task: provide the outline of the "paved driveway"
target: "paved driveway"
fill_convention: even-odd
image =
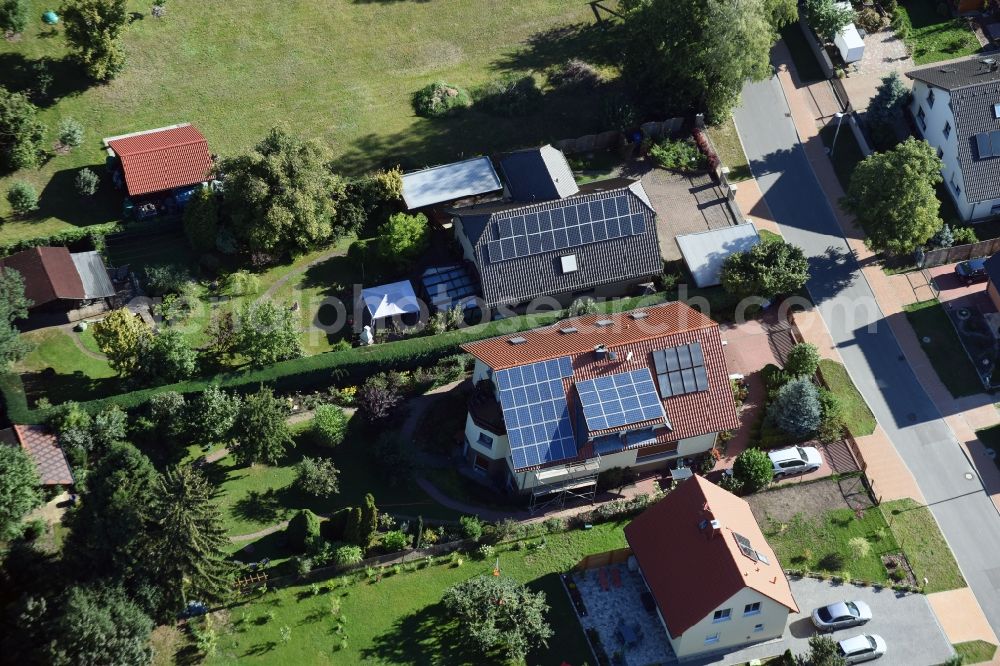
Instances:
[[[808,639],[815,633],[810,617],[813,609],[833,602],[856,599],[866,602],[872,609],[873,619],[864,626],[834,632],[831,637],[837,641],[864,633],[877,633],[887,642],[887,651],[884,657],[872,663],[878,666],[927,666],[944,663],[953,653],[953,649],[924,595],[916,594],[899,595],[890,589],[879,590],[851,585],[841,585],[806,578],[790,580],[793,594],[801,610],[799,614],[790,614],[784,639],[750,647],[710,663],[722,665],[745,663],[751,660],[777,655],[790,648],[793,654],[808,652]]]

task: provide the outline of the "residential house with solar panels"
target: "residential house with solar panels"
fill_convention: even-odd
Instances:
[[[739,427],[718,325],[684,303],[674,302],[612,315],[587,315],[530,331],[465,344],[462,348],[476,358],[464,443],[464,457],[473,470],[518,493],[530,494],[533,504],[568,490],[593,490],[598,472],[615,467],[644,471],[671,466],[711,450],[719,432]]]
[[[625,536],[644,582],[655,602],[658,615],[665,629],[675,656],[681,661],[714,653],[732,652],[734,648],[783,637],[789,613],[800,612],[780,563],[765,538],[747,502],[695,474],[624,527]]]
[[[1000,215],[1000,62],[995,58],[973,58],[906,72],[906,76],[914,81],[910,109],[919,133],[936,151],[944,163],[942,173],[946,187],[962,220],[973,221]]]
[[[507,154],[499,161],[506,186],[505,199],[451,210],[455,232],[466,260],[479,272],[484,308],[516,307],[541,296],[550,297],[564,305],[581,296],[602,297],[618,296],[630,292],[663,272],[653,208],[639,180],[617,178],[578,186],[563,153],[550,146]]]

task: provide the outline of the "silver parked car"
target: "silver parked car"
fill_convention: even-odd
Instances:
[[[814,447],[793,446],[788,448],[767,452],[772,464],[775,478],[789,475],[807,473],[819,469],[823,462],[820,452]]]
[[[820,631],[832,631],[862,625],[871,620],[872,614],[870,607],[862,601],[849,601],[845,602],[839,602],[815,609],[812,614],[813,623]]]
[[[848,664],[855,664],[880,658],[885,654],[887,647],[885,642],[879,635],[873,634],[861,635],[846,639],[838,643],[838,652]]]

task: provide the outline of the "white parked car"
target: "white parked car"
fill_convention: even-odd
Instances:
[[[767,452],[772,464],[775,478],[779,478],[783,476],[806,473],[819,469],[823,462],[821,455],[815,447],[807,447],[795,446]]]
[[[849,665],[877,659],[885,654],[887,647],[885,641],[879,636],[874,634],[861,635],[846,639],[838,643],[838,652]]]
[[[839,602],[815,609],[812,614],[813,624],[822,631],[833,631],[865,624],[872,619],[872,613],[870,607],[862,601],[849,601],[845,602]]]

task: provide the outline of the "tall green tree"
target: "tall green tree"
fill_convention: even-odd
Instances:
[[[155,335],[144,337],[140,348],[138,372],[150,383],[173,383],[189,378],[196,373],[198,361],[197,352],[191,348],[183,335],[176,329],[166,328]]]
[[[936,195],[935,186],[942,181],[941,171],[943,163],[934,150],[926,141],[912,137],[888,151],[871,155],[860,162],[852,174],[844,204],[856,217],[866,234],[865,244],[872,250],[894,254],[910,253],[925,243],[943,226],[939,213],[940,203]]]
[[[113,664],[121,666],[146,666],[153,657],[149,642],[154,623],[118,586],[91,586],[70,588],[62,612],[54,621],[51,632],[54,637],[49,647],[49,663],[55,666],[77,666],[81,664]]]
[[[186,205],[183,214],[183,225],[186,237],[194,250],[200,254],[214,249],[219,226],[218,205],[215,194],[208,188],[202,188],[196,192]]]
[[[331,241],[344,230],[336,225],[338,204],[345,198],[345,182],[329,170],[326,150],[316,141],[306,141],[275,128],[249,153],[224,160],[220,170],[226,174],[225,203],[229,213],[231,232],[252,252],[277,257],[293,252],[302,252]]]
[[[903,82],[897,72],[893,72],[883,78],[874,98],[870,102],[865,114],[865,118],[874,142],[878,148],[883,149],[889,148],[896,142],[896,126],[902,121],[904,110],[910,99],[910,90]]]
[[[10,446],[0,445],[0,540],[12,540],[19,532],[22,519],[27,513],[41,505],[43,501],[40,485],[40,481],[35,464],[22,449]]]
[[[840,30],[854,21],[854,11],[850,5],[844,5],[836,0],[803,0],[803,12],[807,22],[820,36],[832,41]]]
[[[726,120],[735,106],[746,79],[761,81],[771,75],[770,50],[777,35],[771,24],[771,6],[763,0],[643,0],[626,13],[623,73],[634,92],[633,96],[659,115],[704,112],[710,123]]]
[[[798,20],[798,8],[796,0],[764,0],[764,6],[767,17],[772,26],[776,31]]]
[[[413,215],[402,213],[398,213],[391,216],[387,222],[379,228],[378,249],[379,256],[388,263],[403,267],[411,265],[426,249],[429,243],[429,231],[427,217],[421,213]]]
[[[233,438],[233,428],[241,406],[241,397],[225,391],[216,385],[209,385],[192,404],[189,420],[193,436],[198,440],[206,444],[222,444],[227,443]]]
[[[750,250],[731,254],[724,262],[720,274],[721,284],[726,291],[739,297],[758,296],[770,300],[777,296],[797,292],[809,278],[809,264],[801,249],[782,240],[770,240],[757,243]]]
[[[546,644],[553,633],[545,617],[549,609],[544,592],[533,592],[527,587],[508,576],[493,576],[481,575],[453,586],[444,593],[443,602],[449,614],[463,629],[463,636],[471,648],[491,656],[499,656],[511,661],[521,661],[531,649]]]
[[[102,320],[93,325],[94,338],[99,348],[108,358],[109,365],[121,375],[131,374],[139,365],[141,351],[152,334],[147,324],[127,308],[124,307],[113,311]]]
[[[0,31],[9,31],[13,33],[22,33],[27,26],[29,15],[28,0],[0,0]]]
[[[120,38],[128,23],[127,0],[64,0],[60,10],[65,36],[68,44],[85,68],[89,76],[98,81],[108,81],[112,79],[124,69],[126,58]]]
[[[229,447],[234,457],[242,464],[263,462],[269,464],[275,464],[284,456],[286,449],[294,444],[287,422],[288,405],[276,397],[270,388],[264,388],[256,393],[248,396],[243,400],[233,426],[234,443]]]
[[[0,171],[12,171],[23,168],[32,168],[38,165],[44,152],[43,142],[45,134],[45,127],[37,118],[38,110],[25,94],[12,92],[0,85]]]
[[[24,280],[20,273],[12,268],[0,268],[0,371],[4,371],[13,363],[23,358],[31,349],[31,345],[21,337],[19,331],[14,324],[15,320],[27,317],[31,301],[26,298],[24,291]]]
[[[303,352],[299,335],[296,313],[289,308],[269,300],[262,300],[254,302],[247,302],[240,308],[235,335],[235,350],[255,365],[268,365],[281,361],[302,356]]]
[[[822,413],[818,390],[808,377],[799,377],[788,382],[778,390],[776,398],[769,407],[768,415],[778,427],[793,437],[798,438],[803,438],[815,432],[821,423]]]
[[[213,497],[214,491],[203,475],[190,466],[181,466],[167,471],[158,481],[156,494],[151,509],[153,527],[147,547],[150,559],[155,565],[158,584],[167,611],[179,611],[191,600],[213,603],[224,599],[230,586],[229,579],[230,568],[226,561],[226,555],[230,542],[223,526],[222,515]]]
[[[378,511],[374,497],[370,492],[365,495],[361,510],[361,520],[359,528],[359,539],[363,542],[362,545],[366,547],[371,545],[374,541],[378,525]]]

